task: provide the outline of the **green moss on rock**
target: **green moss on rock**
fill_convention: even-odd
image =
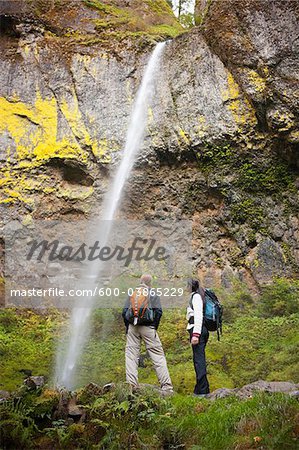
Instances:
[[[265,212],[262,206],[256,201],[250,198],[248,198],[242,201],[231,205],[230,212],[231,217],[234,222],[240,224],[248,223],[251,228],[257,231],[264,232],[267,230],[267,226],[266,221]]]
[[[220,167],[222,169],[226,166],[230,166],[233,164],[236,153],[235,149],[228,142],[224,142],[218,144],[204,143],[196,153],[197,160],[201,169],[205,172],[210,172],[215,170],[215,166],[219,171]]]
[[[288,167],[286,162],[274,160],[270,166],[267,162],[267,168],[262,165],[256,165],[254,161],[243,163],[240,169],[239,185],[245,189],[254,192],[278,193],[286,189],[293,189],[295,177],[291,170]]]
[[[129,36],[129,33],[134,33],[132,37],[136,37],[135,33],[140,33],[140,35],[147,35],[152,36],[158,40],[169,37],[173,38],[182,32],[183,28],[175,18],[171,9],[165,0],[156,1],[136,2],[130,7],[122,6],[124,7],[115,6],[113,1],[105,2],[97,0],[84,0],[84,3],[89,7],[98,11],[100,16],[99,19],[95,19],[96,31],[101,34],[108,34],[110,38],[118,40]]]

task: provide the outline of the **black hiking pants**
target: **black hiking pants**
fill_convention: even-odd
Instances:
[[[193,357],[194,367],[196,374],[196,384],[194,390],[194,394],[207,394],[210,392],[208,379],[207,378],[206,362],[205,353],[205,348],[209,337],[209,333],[205,325],[203,325],[202,330],[199,341],[198,345],[192,345]],[[190,333],[190,340],[191,340],[193,329],[189,331]]]

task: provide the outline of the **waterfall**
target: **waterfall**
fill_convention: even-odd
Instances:
[[[138,90],[131,115],[126,137],[126,141],[121,161],[118,168],[115,173],[104,199],[101,217],[99,217],[100,223],[100,230],[97,230],[100,240],[100,245],[103,246],[107,243],[112,227],[112,221],[116,213],[123,189],[126,181],[129,176],[142,144],[147,123],[148,108],[153,97],[157,71],[165,43],[158,43],[152,53],[144,73],[141,84]],[[56,364],[55,384],[71,389],[76,385],[75,374],[78,362],[89,334],[90,324],[89,322],[94,303],[94,296],[84,298],[84,307],[80,306],[82,299],[78,299],[75,306],[72,310],[69,326],[67,347],[65,356],[64,357],[63,342],[58,348]],[[101,262],[99,262],[93,264],[88,273],[90,280],[89,289],[93,289],[96,284],[96,279],[99,279],[102,268]]]

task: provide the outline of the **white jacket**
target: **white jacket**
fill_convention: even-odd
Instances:
[[[196,333],[201,334],[202,327],[203,321],[203,301],[201,295],[198,293],[194,293],[196,294],[192,294],[192,302],[193,310],[189,305],[187,308],[186,318],[188,322],[191,317],[194,317],[194,324],[190,324],[188,323],[187,327],[187,331],[193,328],[193,333]]]

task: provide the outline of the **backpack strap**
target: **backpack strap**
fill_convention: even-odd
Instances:
[[[220,337],[219,324],[219,317],[217,314],[217,326],[216,324],[217,328],[217,340],[220,341]]]
[[[192,292],[191,295],[189,302],[189,306],[190,306],[192,310],[194,310],[193,305],[193,297],[195,293],[196,292]]]
[[[205,320],[205,316],[206,304],[205,295],[206,297],[206,289],[200,287],[200,293],[203,303],[203,320]]]
[[[222,322],[219,322],[219,316],[217,316],[217,320],[216,324],[217,328],[217,340],[220,341],[220,335],[222,335]],[[209,291],[210,290],[205,290],[206,296],[207,294],[209,298],[214,301],[216,300],[218,301],[217,297],[211,294],[214,294]]]

